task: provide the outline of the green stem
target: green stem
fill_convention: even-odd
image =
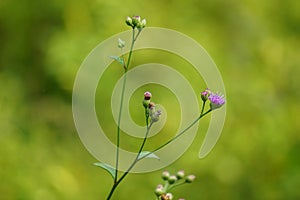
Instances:
[[[125,89],[126,89],[127,75],[128,68],[131,60],[134,45],[135,39],[136,41],[135,34],[135,29],[133,29],[132,36],[132,40],[129,54],[126,66],[124,63],[124,74],[123,85],[121,95],[120,106],[118,118],[117,131],[117,146],[116,159],[116,163],[114,183],[116,183],[118,179],[118,175],[119,169],[118,171],[119,165],[119,159],[120,135],[120,130],[122,114],[124,97]]]
[[[114,179],[114,183],[108,195],[107,200],[109,200],[112,196],[115,190],[121,181],[124,177],[124,175],[118,180],[119,165],[119,161],[120,143],[120,130],[122,114],[124,97],[126,87],[127,77],[127,73],[130,63],[133,51],[134,44],[137,38],[141,31],[140,30],[136,36],[135,33],[135,29],[133,29],[132,34],[132,40],[130,49],[128,57],[127,64],[125,64],[125,60],[123,55],[122,54],[122,58],[124,62],[124,76],[122,89],[121,96],[119,113],[118,117],[117,132],[117,145],[116,160],[115,175]],[[146,142],[143,142],[143,146],[144,144]],[[148,125],[147,123],[147,127],[148,129]],[[148,135],[148,131],[146,134]],[[137,160],[138,156],[136,159]]]
[[[201,115],[199,116],[189,125],[182,131],[173,138],[168,141],[154,150],[146,154],[140,158],[138,159],[141,160],[153,153],[161,149],[178,138],[182,135],[187,131],[203,117],[207,114],[213,110],[209,109],[207,112],[199,114]],[[204,102],[202,107],[206,106]],[[203,111],[203,108],[202,109]]]
[[[184,184],[187,182],[184,181],[179,183],[178,183],[170,186],[168,189],[168,191],[174,188]]]
[[[115,183],[117,182],[119,159],[119,154],[120,138],[120,130],[121,120],[123,104],[124,96],[126,85],[127,75],[127,71],[125,71],[123,82],[123,84],[121,96],[120,106],[118,120],[117,137],[117,144],[116,161],[116,168],[114,182]]]
[[[149,126],[147,126],[147,128],[146,133],[141,146],[136,157],[132,163],[126,171],[120,178],[120,179],[115,182],[107,198],[107,200],[109,200],[111,197],[113,193],[117,187],[128,174],[135,165],[139,160],[140,153],[141,153],[143,149],[147,139],[149,132],[150,129],[152,125],[152,124],[151,122]],[[148,122],[148,119],[147,120]]]
[[[203,101],[202,107],[200,115],[202,115],[204,111],[206,101]]]

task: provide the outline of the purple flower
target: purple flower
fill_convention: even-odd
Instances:
[[[147,92],[144,93],[144,96],[143,105],[145,109],[148,109],[150,102],[150,98],[151,100],[152,94],[151,93],[147,91]]]
[[[208,98],[210,102],[210,106],[212,110],[219,108],[225,104],[225,101],[224,96],[216,93],[211,93]]]
[[[147,91],[147,92],[144,93],[144,99],[147,100],[151,100],[149,99],[153,96],[152,95],[151,93]]]

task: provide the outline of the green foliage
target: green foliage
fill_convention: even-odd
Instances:
[[[139,154],[138,159],[138,160],[141,159],[145,158],[143,157],[148,158],[154,158],[159,160],[160,158],[156,155],[153,153],[148,152],[150,151],[143,151]]]
[[[115,172],[116,172],[115,168],[105,163],[101,163],[97,162],[98,163],[94,163],[94,165],[102,168],[108,172],[112,177],[114,180],[115,176]]]
[[[111,58],[119,63],[123,66],[124,66],[124,61],[121,57],[115,56],[110,56],[110,58]]]

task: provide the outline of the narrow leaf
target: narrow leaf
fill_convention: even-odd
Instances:
[[[139,160],[145,157],[146,158],[152,158],[160,160],[160,158],[156,155],[155,154],[148,151],[142,151],[138,157],[138,161]]]
[[[121,57],[115,56],[110,56],[110,58],[111,58],[118,62],[123,66],[124,66],[124,61]]]
[[[102,168],[108,172],[110,173],[114,180],[115,176],[115,172],[116,172],[115,168],[107,164],[103,163],[94,163],[94,165]]]

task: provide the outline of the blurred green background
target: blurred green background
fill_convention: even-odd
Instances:
[[[215,0],[209,1],[195,0],[109,1],[54,0],[50,1],[26,0],[21,1],[1,0],[0,5],[0,156],[0,199],[31,199],[104,199],[111,185],[111,177],[104,171],[91,165],[96,161],[83,146],[74,127],[71,107],[73,82],[82,61],[95,46],[112,35],[129,29],[123,21],[127,15],[139,14],[147,19],[149,26],[170,28],[182,32],[191,37],[204,46],[216,63],[223,77],[227,93],[227,116],[224,130],[218,143],[209,156],[202,160],[197,159],[198,152],[208,121],[203,121],[203,129],[199,129],[199,136],[184,156],[167,168],[172,172],[182,169],[197,176],[195,183],[178,188],[174,193],[177,198],[200,199],[300,199],[300,159],[299,87],[300,63],[300,2],[293,0],[278,1],[264,0],[227,1]],[[113,199],[154,199],[153,190],[160,181],[160,171],[145,174],[129,176],[119,187]],[[156,59],[166,59],[156,55]]]

